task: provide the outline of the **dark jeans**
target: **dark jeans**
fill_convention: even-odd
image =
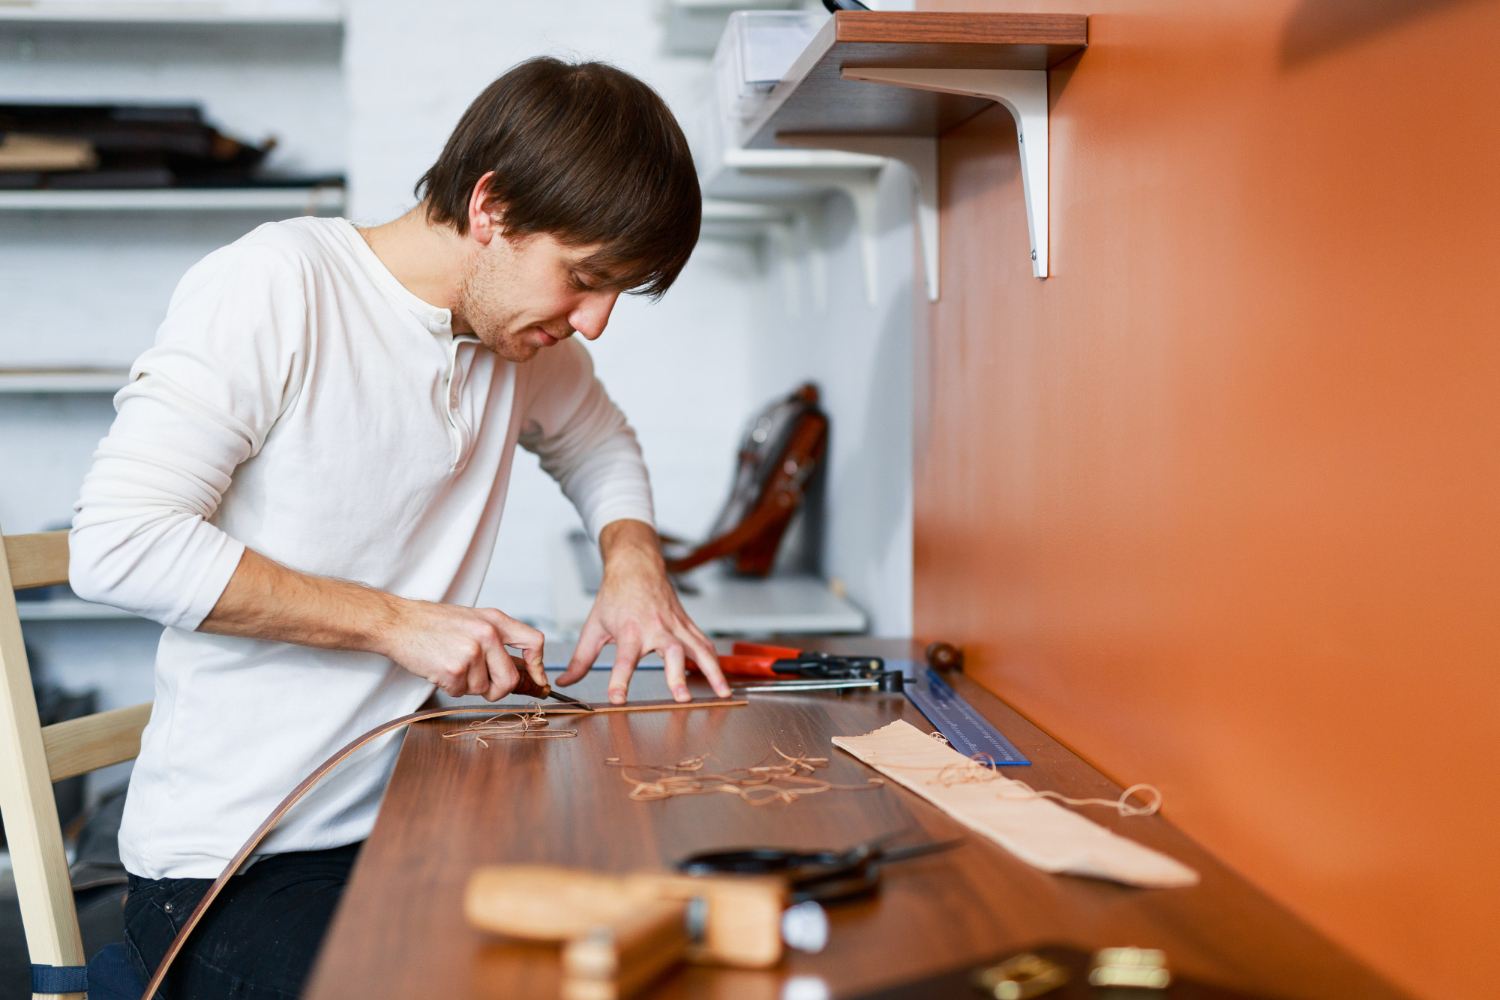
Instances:
[[[172,1000],[285,1000],[299,996],[362,844],[321,851],[286,853],[264,858],[230,881],[202,919],[175,962],[159,996]],[[125,910],[126,943],[130,961],[144,983],[148,981],[176,935],[212,882],[207,879],[145,879],[130,875]]]

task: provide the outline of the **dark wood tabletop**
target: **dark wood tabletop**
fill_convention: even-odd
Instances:
[[[464,885],[476,866],[493,863],[547,863],[617,873],[666,869],[687,853],[731,846],[842,847],[903,829],[938,839],[966,835],[948,816],[893,783],[872,791],[832,791],[790,803],[755,807],[723,793],[636,803],[609,757],[662,765],[707,752],[724,767],[759,764],[773,749],[830,758],[822,777],[858,785],[875,773],[830,745],[831,736],[863,734],[899,718],[932,729],[902,695],[863,693],[755,696],[748,707],[565,718],[553,724],[578,730],[577,739],[479,744],[440,735],[468,724],[464,717],[419,723],[409,731],[374,831],[367,842],[313,973],[308,995],[315,1000],[426,997],[556,997],[559,980],[558,948],[503,940],[467,927],[460,908]],[[956,850],[889,866],[879,896],[830,908],[832,931],[827,950],[815,955],[792,953],[777,971],[751,972],[686,966],[647,992],[648,997],[778,1000],[790,976],[819,977],[832,997],[852,996],[1017,948],[1052,943],[1084,949],[1123,945],[1162,948],[1174,972],[1240,991],[1274,997],[1392,1000],[1403,995],[1211,856],[1160,816],[1121,818],[1108,810],[1088,809],[1091,819],[1197,868],[1203,882],[1188,889],[1144,890],[1037,871],[976,835]],[[1119,795],[1118,787],[1002,702],[958,674],[953,686],[1034,762],[1006,773],[1074,797]],[[819,642],[820,648],[915,658],[907,642],[844,640]],[[668,697],[661,671],[638,672],[630,694],[641,699]],[[607,673],[598,670],[569,693],[602,701]]]

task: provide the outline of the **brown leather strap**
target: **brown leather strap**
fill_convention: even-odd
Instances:
[[[733,554],[760,535],[778,519],[789,516],[789,512],[795,508],[796,498],[787,493],[779,493],[773,501],[760,503],[751,512],[734,530],[706,543],[680,559],[665,560],[667,570],[672,573],[683,573],[716,559]]]
[[[213,901],[265,837],[289,809],[331,770],[355,751],[376,738],[412,723],[458,714],[494,714],[514,709],[506,706],[484,705],[425,710],[403,716],[381,725],[358,737],[329,758],[303,780],[274,810],[239,850],[200,900],[164,955],[141,999],[151,1000],[163,982],[173,962]],[[739,707],[748,704],[742,699],[712,699],[691,702],[651,701],[622,705],[591,705],[592,713],[585,709],[566,706],[539,706],[538,710],[545,715],[576,715],[716,707]]]
[[[813,412],[802,419],[784,452],[781,465],[775,471],[755,505],[740,523],[728,532],[707,542],[681,558],[666,560],[666,567],[670,573],[683,573],[716,559],[739,553],[755,543],[780,522],[783,528],[777,530],[769,545],[769,558],[756,561],[765,564],[753,567],[758,576],[768,571],[785,526],[803,500],[806,482],[822,458],[826,447],[827,417]],[[753,568],[742,565],[742,572]]]

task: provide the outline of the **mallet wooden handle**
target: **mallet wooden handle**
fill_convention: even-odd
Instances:
[[[565,975],[561,993],[564,1000],[627,1000],[683,959],[692,941],[688,921],[689,903],[671,900],[658,900],[646,904],[611,924],[598,924],[565,945],[562,958]]]
[[[740,876],[698,878],[662,873],[617,876],[544,865],[511,865],[480,868],[471,878],[464,897],[465,917],[475,927],[523,939],[560,942],[580,938],[596,926],[625,927],[634,915],[663,900],[685,908],[698,898],[706,905],[700,939],[691,943],[686,956],[689,960],[750,968],[775,966],[782,954],[781,915],[786,906],[786,884],[779,878]]]

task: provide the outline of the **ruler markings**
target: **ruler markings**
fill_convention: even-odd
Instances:
[[[908,683],[906,690],[908,698],[955,749],[967,756],[983,753],[991,757],[997,765],[1029,765],[1030,761],[992,725],[980,715],[942,679],[930,670],[918,668],[915,679]]]

